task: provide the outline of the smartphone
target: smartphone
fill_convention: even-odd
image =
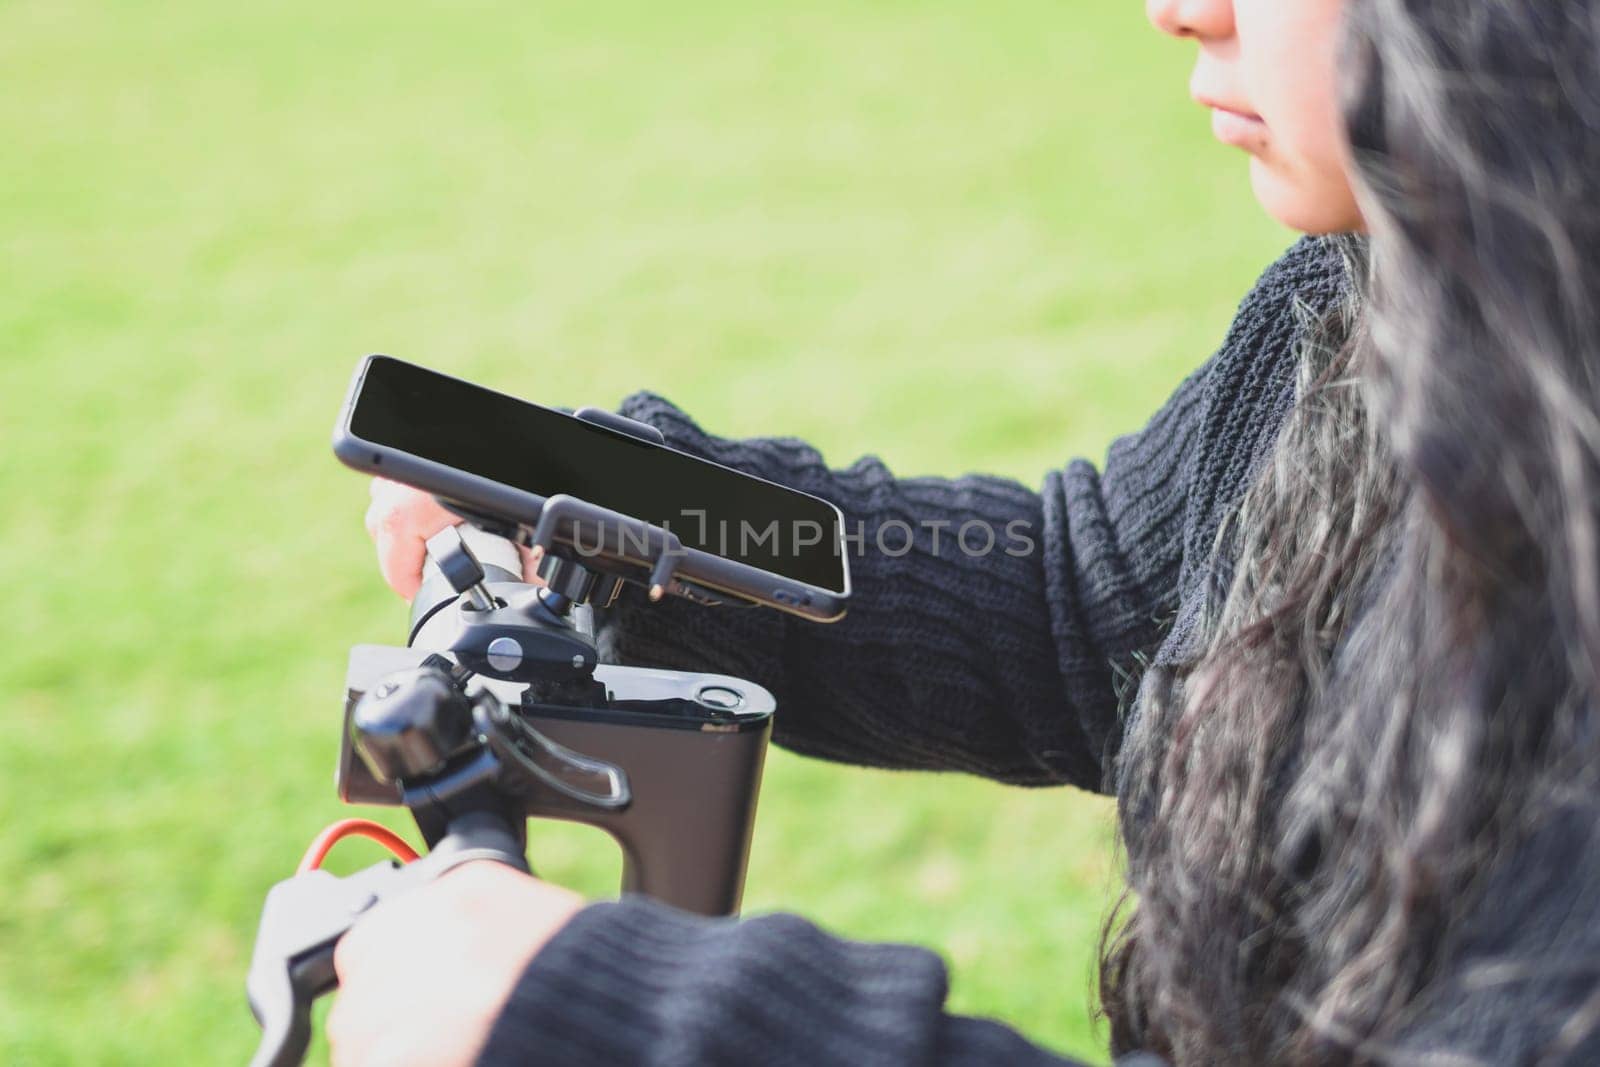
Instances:
[[[562,494],[672,531],[685,548],[668,591],[703,598],[705,591],[768,606],[822,622],[842,618],[850,591],[842,514],[833,503],[553,408],[541,406],[389,356],[371,354],[358,364],[334,434],[334,454],[349,467],[413,486],[529,531],[537,525],[545,499]]]

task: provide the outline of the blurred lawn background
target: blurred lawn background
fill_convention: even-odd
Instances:
[[[332,459],[327,438],[352,366],[362,353],[385,350],[551,404],[613,403],[636,387],[663,391],[716,432],[801,434],[839,464],[875,451],[904,474],[998,471],[1034,484],[1044,471],[1136,427],[1216,345],[1250,281],[1292,239],[1250,200],[1244,156],[1216,144],[1185,90],[1192,50],[1154,34],[1135,1],[947,0],[746,4],[596,0],[248,5],[10,0],[0,5],[0,264],[0,591],[0,1063],[243,1063],[256,1038],[241,986],[262,895],[339,808],[330,785],[347,646],[401,638],[405,611],[379,579],[361,523],[366,485]],[[1104,1035],[1092,1024],[1094,939],[1118,880],[1108,803],[1065,790],[1019,791],[964,778],[869,773],[773,754],[763,796],[746,909],[794,909],[845,935],[931,945],[953,964],[955,1009],[999,1016],[1052,1047],[1104,1062]],[[615,848],[588,830],[535,827],[533,858],[545,873],[598,896],[615,886]],[[351,870],[377,857],[355,844],[337,862]]]

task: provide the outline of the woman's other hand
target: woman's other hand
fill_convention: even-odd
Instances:
[[[365,517],[366,530],[375,542],[380,569],[387,584],[408,603],[414,598],[421,584],[427,539],[447,527],[461,522],[460,517],[441,506],[432,495],[409,486],[376,476],[371,482],[371,502]]]
[[[376,476],[371,482],[371,502],[365,517],[366,530],[375,542],[380,569],[387,584],[409,603],[415,596],[421,584],[426,554],[426,540],[448,526],[459,524],[464,520],[439,504],[430,493]],[[527,547],[516,545],[522,564],[523,579],[534,584],[543,584],[537,575],[537,564]]]
[[[538,880],[504,865],[486,861],[466,864],[437,880],[377,906],[339,941],[334,960],[340,988],[326,1024],[334,1067],[469,1067],[486,1042],[491,1028],[520,975],[541,947],[584,905],[579,894]]]

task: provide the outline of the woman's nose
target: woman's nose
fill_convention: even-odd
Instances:
[[[1193,37],[1203,39],[1225,38],[1234,34],[1233,0],[1146,0],[1146,13],[1150,23],[1163,32],[1176,37]]]

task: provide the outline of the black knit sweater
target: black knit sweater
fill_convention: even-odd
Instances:
[[[896,478],[875,457],[832,471],[813,448],[795,439],[724,440],[707,434],[665,399],[642,393],[624,402],[622,413],[657,426],[676,448],[824,497],[839,505],[851,530],[862,522],[868,547],[850,558],[855,589],[845,620],[826,626],[759,609],[647,603],[631,590],[608,615],[601,630],[603,655],[617,661],[746,676],[772,690],[779,701],[773,740],[796,752],[862,765],[970,772],[1009,783],[1114,790],[1111,770],[1143,663],[1175,661],[1191,649],[1217,527],[1271,443],[1294,400],[1296,299],[1323,312],[1343,294],[1343,267],[1327,239],[1301,238],[1263,274],[1241,305],[1220,349],[1184,382],[1142,430],[1113,441],[1101,470],[1080,458],[1047,475],[1039,492],[997,477]],[[586,907],[529,964],[493,1029],[479,1063],[753,1064],[1065,1063],[998,1023],[946,1013],[947,974],[938,955],[917,947],[840,941],[794,915],[710,921],[633,896]],[[1030,534],[1032,551],[969,554],[954,532],[973,519]],[[894,519],[914,530],[912,551],[894,555],[875,551],[873,532]]]

